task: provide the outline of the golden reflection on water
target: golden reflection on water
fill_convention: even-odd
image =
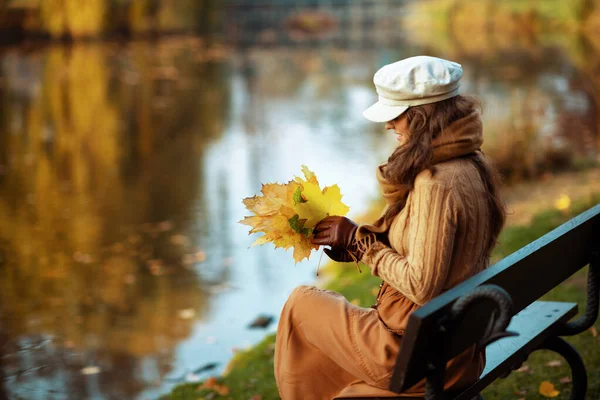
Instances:
[[[81,369],[91,365],[107,371],[98,384],[112,386],[104,392],[129,399],[147,384],[135,368],[136,360],[149,356],[159,380],[167,371],[175,346],[189,335],[194,322],[203,316],[208,299],[192,266],[204,260],[202,243],[196,241],[193,211],[201,185],[201,160],[205,145],[220,134],[219,117],[223,96],[212,96],[211,86],[222,84],[216,65],[177,64],[181,72],[205,90],[196,90],[166,74],[181,53],[181,48],[165,46],[152,49],[145,45],[131,45],[126,61],[134,64],[114,73],[115,63],[119,63],[118,53],[98,44],[50,48],[45,53],[11,61],[25,63],[34,73],[26,78],[34,81],[3,95],[0,144],[0,281],[3,333],[9,340],[2,363],[6,374],[26,383],[33,367],[39,375],[55,379],[38,390],[90,390]],[[30,354],[37,362],[27,362],[22,352]]]

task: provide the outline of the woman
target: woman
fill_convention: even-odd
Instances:
[[[420,56],[406,59],[383,67],[373,77],[380,100],[362,114],[373,122],[386,122],[385,127],[394,131],[400,143],[386,163],[377,168],[377,178],[387,205],[382,215],[374,224],[358,226],[346,217],[328,217],[316,224],[312,240],[314,244],[331,246],[324,251],[335,261],[360,260],[371,268],[372,273],[383,280],[375,305],[369,309],[354,306],[337,293],[304,286],[295,289],[284,306],[278,328],[275,355],[275,375],[280,394],[284,400],[305,399],[330,399],[338,397],[394,396],[387,390],[409,315],[428,301],[487,267],[491,253],[505,220],[505,209],[499,199],[496,174],[480,150],[483,141],[480,114],[474,101],[457,93],[462,70],[459,64],[433,57]],[[470,349],[448,362],[445,388],[455,390],[465,387],[477,379],[484,367],[484,356]],[[412,396],[424,394],[424,381],[407,391]]]

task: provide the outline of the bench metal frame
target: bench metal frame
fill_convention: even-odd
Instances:
[[[594,253],[593,260],[590,264],[588,274],[587,297],[585,314],[575,321],[561,323],[556,325],[556,333],[550,336],[538,347],[533,350],[549,350],[557,353],[562,356],[571,368],[572,376],[572,383],[571,400],[585,399],[588,381],[586,367],[578,351],[560,336],[572,336],[584,332],[593,326],[598,316],[598,311],[600,291],[600,253]],[[480,287],[458,299],[453,307],[453,318],[461,318],[470,304],[483,299],[488,299],[494,301],[499,312],[498,317],[492,318],[489,328],[481,338],[477,346],[479,350],[492,343],[505,337],[515,336],[516,333],[506,330],[511,319],[512,301],[509,294],[498,286],[490,285]],[[442,356],[430,364],[430,374],[427,375],[425,400],[441,400],[447,397],[443,389],[443,380],[446,360]],[[513,367],[506,374],[521,367],[531,352],[523,355],[520,362]],[[444,325],[440,325],[440,332],[447,330]]]

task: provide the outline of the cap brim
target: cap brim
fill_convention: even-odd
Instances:
[[[394,119],[407,110],[409,106],[402,105],[394,106],[387,105],[377,102],[363,112],[363,116],[367,119],[374,122],[385,122],[390,121]]]

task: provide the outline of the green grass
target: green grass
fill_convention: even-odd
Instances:
[[[225,386],[230,390],[228,395],[222,396],[212,390],[198,389],[203,383],[190,383],[177,386],[169,395],[164,395],[161,399],[179,400],[240,399],[248,400],[255,396],[261,396],[261,400],[272,399],[279,399],[278,393],[273,376],[273,361],[275,334],[268,336],[261,342],[247,351],[239,352],[235,355],[228,367],[228,372],[226,376],[218,379],[219,384]]]
[[[232,361],[225,376],[218,381],[229,388],[229,394],[224,396],[205,390],[196,390],[201,384],[195,383],[178,386],[173,392],[160,399],[182,400],[217,399],[248,400],[257,395],[256,400],[279,399],[273,375],[273,352],[275,337],[272,335],[267,337],[258,345],[247,351],[238,353]],[[555,399],[561,400],[569,398],[571,383],[560,383],[560,379],[571,375],[561,356],[547,351],[540,351],[532,354],[526,362],[530,370],[523,372],[513,372],[508,378],[497,380],[482,393],[487,400],[525,399],[529,400],[544,399],[538,392],[539,384],[545,380],[550,381],[560,393]],[[537,214],[528,226],[511,226],[504,229],[493,256],[495,260],[501,259],[555,228],[569,219],[600,202],[600,194],[572,204],[569,211],[550,210]],[[380,280],[370,274],[368,267],[362,266],[362,273],[358,273],[354,264],[343,264],[331,263],[326,268],[332,279],[328,281],[327,288],[341,293],[352,302],[367,307],[373,303]],[[589,384],[587,399],[600,399],[600,375],[598,371],[600,364],[600,335],[595,338],[590,330],[567,340],[579,350],[588,369]],[[544,300],[565,301],[578,302],[580,311],[584,310],[586,298],[586,279],[587,267],[543,297]],[[548,362],[554,360],[563,361],[562,365],[557,367],[545,366]],[[600,324],[596,323],[596,329],[600,332]]]

